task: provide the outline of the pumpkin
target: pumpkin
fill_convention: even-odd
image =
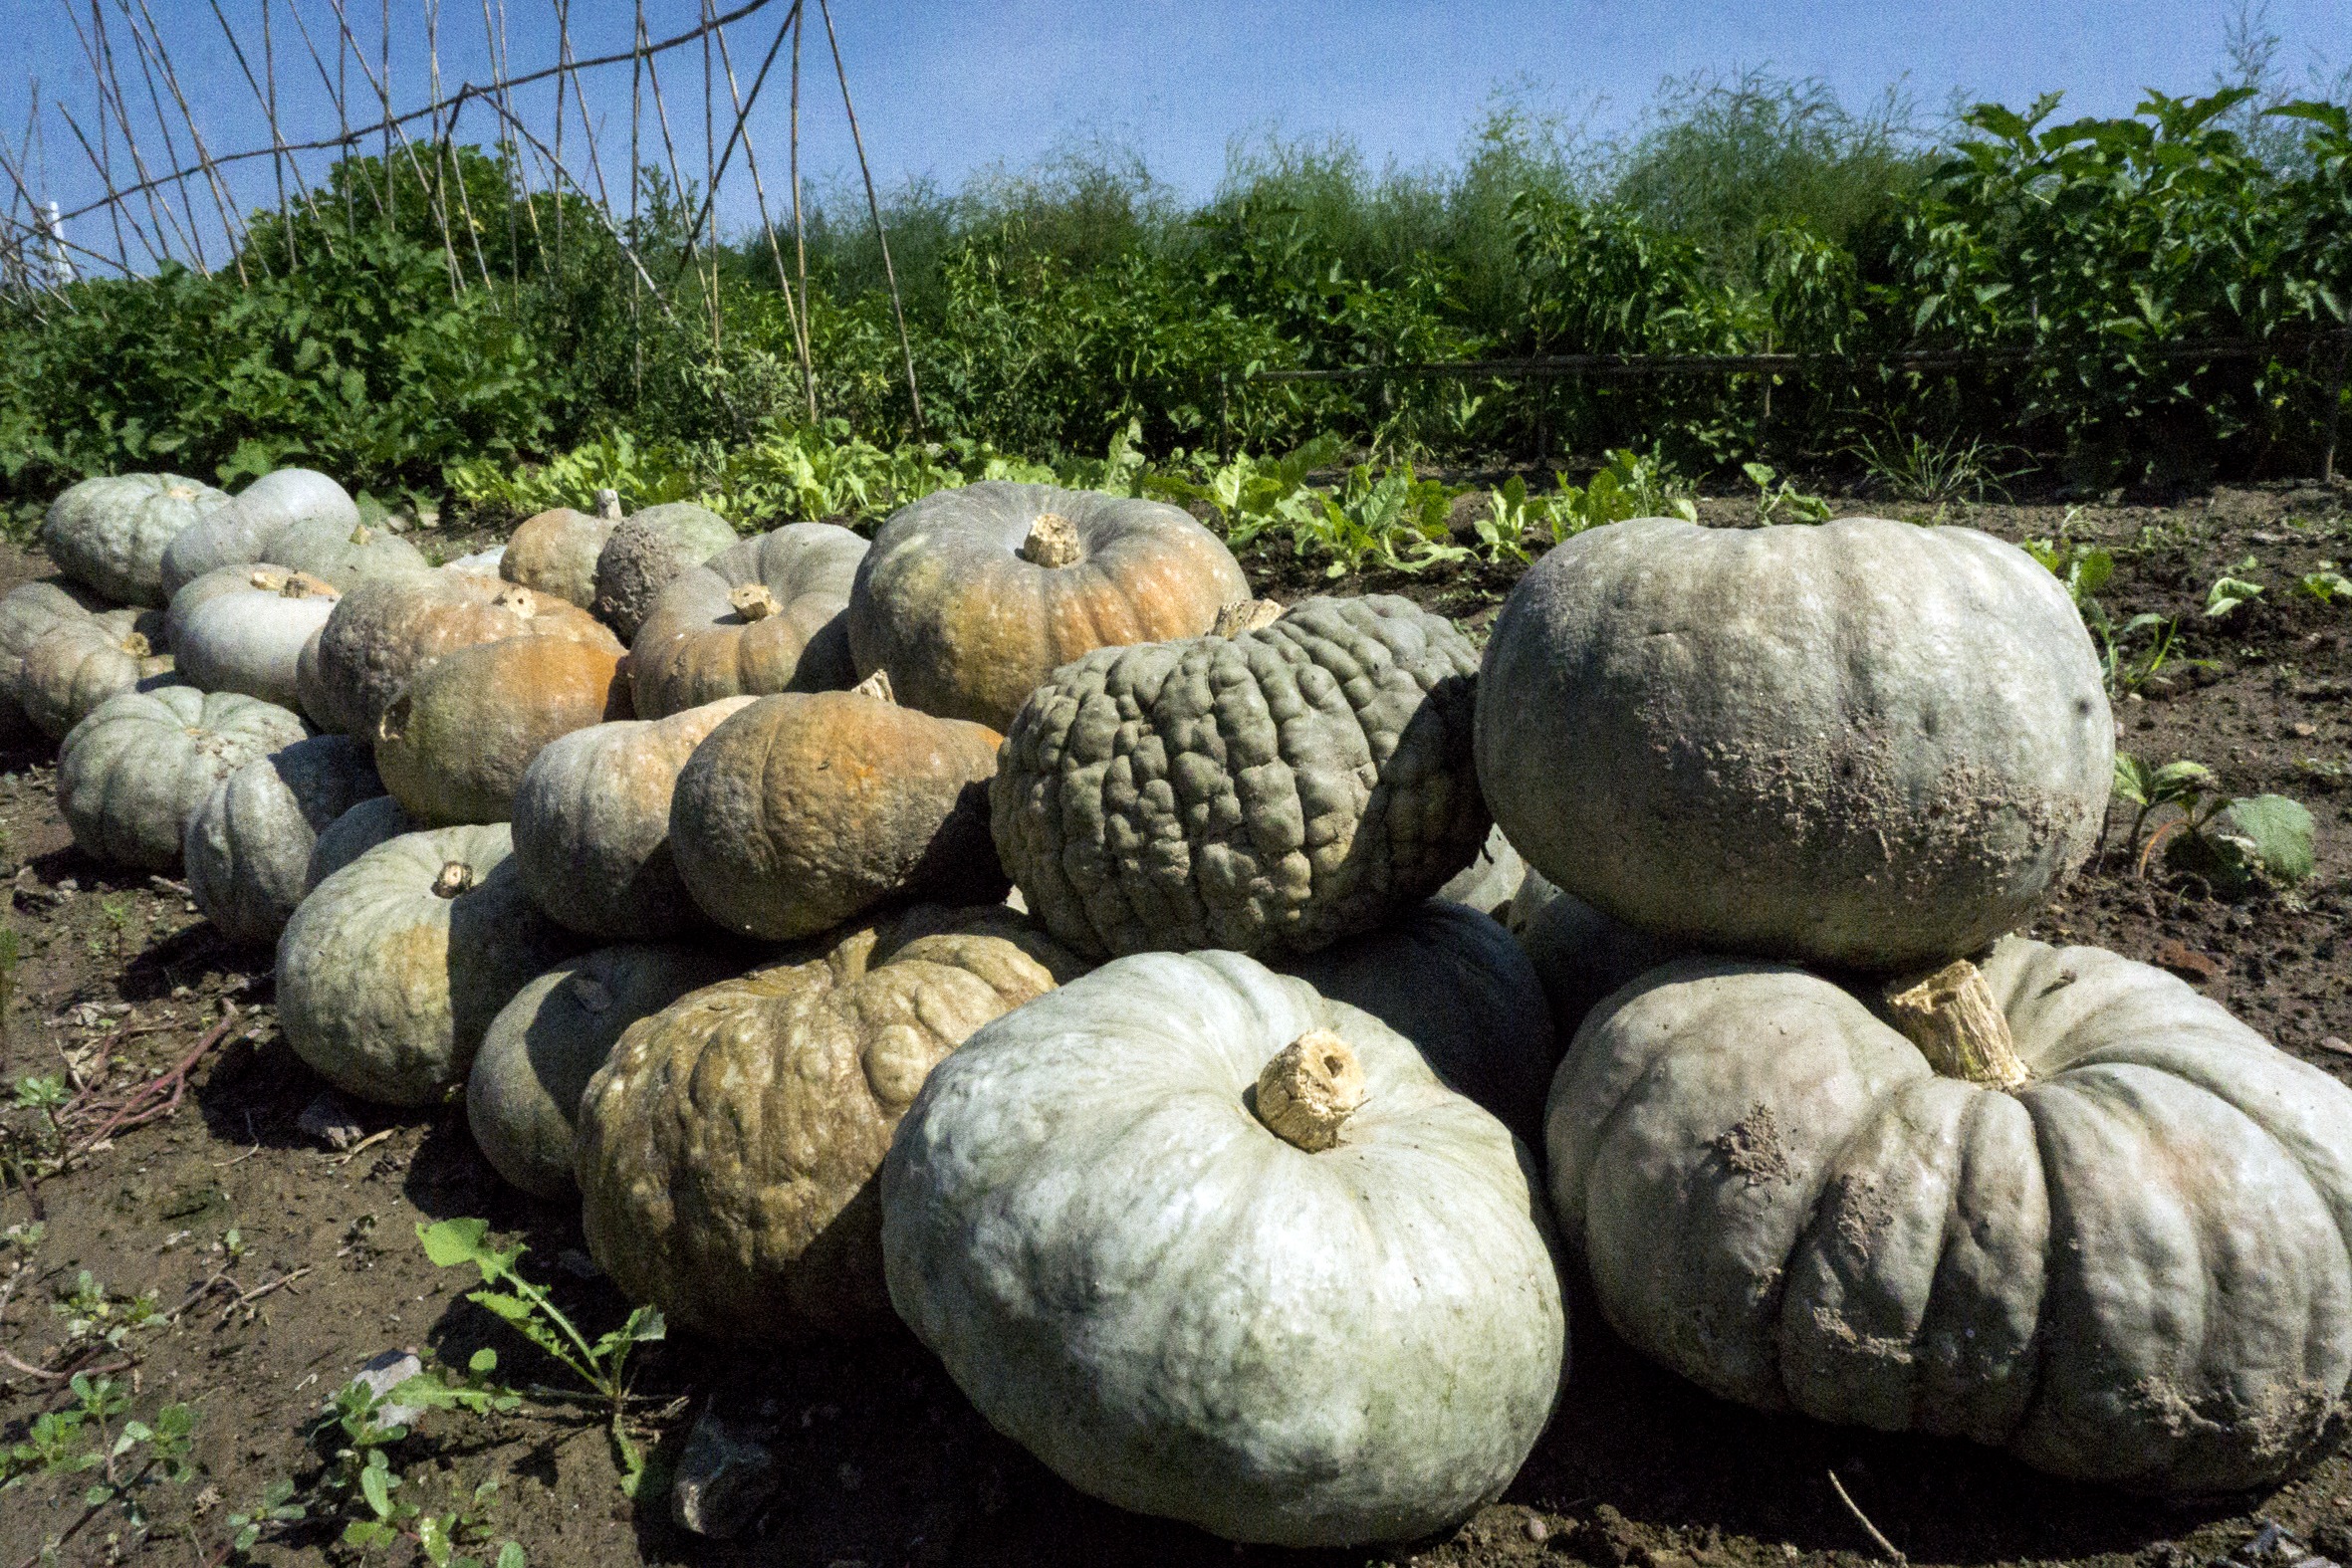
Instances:
[[[981,726],[915,712],[863,687],[856,691],[766,696],[723,720],[695,750],[678,775],[671,805],[670,848],[678,874],[699,908],[724,929],[773,941],[821,933],[893,897],[976,904],[1001,899],[1007,885],[988,835],[987,782],[995,772],[999,736]]]
[[[1198,636],[1210,630],[1221,607],[1250,598],[1248,583],[1230,551],[1184,511],[1168,504],[994,480],[934,493],[889,517],[857,571],[846,627],[859,676],[885,669],[901,700],[920,710],[1006,729],[1028,695],[1058,667],[1100,647]]]
[[[689,995],[626,1031],[581,1100],[576,1160],[588,1247],[626,1295],[658,1306],[670,1322],[724,1339],[759,1342],[810,1331],[873,1330],[888,1322],[875,1178],[895,1127],[929,1070],[977,1028],[1074,977],[1083,967],[1007,909],[917,909],[883,926],[856,930],[808,961],[774,965]]]
[[[254,480],[246,489],[177,536],[165,550],[159,566],[165,597],[174,596],[193,579],[220,566],[255,563],[271,559],[266,548],[275,535],[293,525],[317,520],[349,531],[361,523],[357,507],[338,483],[317,471],[296,468],[273,471]]]
[[[569,1201],[579,1194],[573,1167],[575,1128],[583,1092],[630,1023],[661,1010],[690,991],[718,982],[739,968],[726,954],[650,945],[625,945],[597,949],[529,981],[500,1010],[487,1029],[467,1079],[467,1117],[478,1148],[506,1181],[535,1197]]]
[[[95,594],[51,580],[21,583],[0,597],[0,735],[11,745],[35,732],[20,696],[25,658],[33,646],[60,621],[87,619],[94,608],[104,606]]]
[[[619,520],[616,496],[609,513],[586,514],[565,507],[536,514],[518,527],[508,541],[499,567],[503,578],[565,599],[585,609],[593,606],[596,565],[602,549]]]
[[[175,536],[229,500],[224,494],[200,482],[169,474],[135,474],[83,480],[60,495],[47,511],[41,534],[42,543],[63,575],[118,603],[158,607],[168,600],[161,569],[162,555]]]
[[[184,830],[183,853],[190,898],[228,942],[240,946],[273,947],[292,913],[312,886],[309,871],[317,835],[356,803],[384,792],[364,747],[347,737],[328,735],[298,741],[242,765],[211,790]]]
[[[648,507],[615,526],[598,555],[593,612],[615,629],[624,641],[632,641],[659,593],[674,578],[737,543],[733,527],[714,513],[691,503],[677,502]]]
[[[240,693],[204,693],[188,686],[164,686],[151,691],[122,693],[101,704],[64,738],[58,766],[57,798],[78,846],[100,861],[142,869],[167,870],[180,864],[184,831],[217,784],[247,762],[304,739],[309,730],[294,713]]]
[[[372,797],[359,799],[320,830],[310,853],[305,878],[306,892],[376,845],[422,829],[390,795],[379,793]]]
[[[1558,1039],[1568,1041],[1593,1008],[1615,991],[1644,974],[1689,952],[1688,946],[1623,925],[1549,883],[1530,869],[1501,918],[1529,958],[1544,992]]]
[[[1336,1547],[1420,1536],[1451,1524],[1504,1491],[1546,1424],[1562,1383],[1567,1337],[1561,1289],[1529,1156],[1498,1120],[1443,1085],[1411,1044],[1369,1015],[1235,953],[1139,954],[1110,964],[984,1027],[935,1069],[900,1126],[882,1174],[883,1254],[892,1304],[988,1420],[1079,1489],[1132,1510],[1178,1518],[1238,1541]]]
[[[629,716],[627,684],[616,649],[558,636],[519,636],[454,650],[425,669],[384,709],[374,732],[375,759],[387,789],[417,820],[434,823],[507,820],[525,771],[545,744],[578,729]]]
[[[1602,1311],[1632,1344],[1722,1397],[1830,1421],[1971,1438],[2058,1475],[2162,1492],[2226,1491],[2272,1482],[2318,1439],[2352,1387],[2352,1089],[2279,1051],[2180,980],[2108,952],[2003,939],[1981,970],[1964,961],[1872,1004],[1795,967],[1695,956],[1651,972],[1588,1018],[1563,1063],[1547,1110],[1552,1192],[1564,1230],[1588,1260]]]
[[[207,573],[174,595],[172,613],[185,613],[169,634],[178,675],[198,689],[240,691],[287,708],[298,707],[297,668],[302,649],[327,621],[340,595],[315,575],[264,565],[240,568],[244,574],[243,588],[219,587],[217,573]]]
[[[61,616],[33,640],[23,659],[15,691],[31,723],[47,737],[61,738],[107,700],[126,692],[145,691],[176,683],[171,655],[154,652],[154,639],[160,638],[162,617],[154,611],[123,608],[78,618]]]
[[[429,568],[429,562],[413,545],[396,534],[363,525],[347,525],[338,520],[316,519],[294,523],[272,534],[265,545],[264,559],[300,570],[327,582],[340,591],[347,591],[368,577]]]
[[[1973,951],[2023,921],[2088,854],[2100,834],[2112,777],[2114,730],[2091,641],[2063,585],[2021,550],[1974,531],[1868,519],[1739,531],[1647,518],[1588,531],[1545,555],[1511,592],[1485,653],[1479,779],[1510,841],[1550,881],[1618,920],[1692,945],[1879,972],[1916,967]]]
[[[500,546],[469,554],[442,563],[439,569],[451,572],[458,572],[490,577],[501,577],[505,546]]]
[[[738,696],[653,721],[626,721],[589,726],[552,741],[531,761],[514,795],[512,823],[516,861],[525,884],[543,912],[574,930],[609,940],[652,940],[679,934],[708,924],[677,873],[670,847],[671,804],[678,774],[696,748],[721,722],[756,700]]]
[[[993,831],[1002,862],[1048,929],[1071,947],[1092,954],[1201,948],[1302,953],[1368,930],[1430,895],[1473,860],[1490,825],[1473,774],[1471,747],[1477,652],[1451,623],[1395,596],[1307,600],[1269,624],[1239,635],[1097,650],[1054,672],[1015,719],[992,789]]]
[[[370,738],[385,707],[433,662],[459,648],[521,635],[563,637],[618,654],[624,651],[608,630],[570,603],[492,577],[427,570],[366,579],[343,596],[318,636],[304,651],[297,672],[304,710],[325,729]]]
[[[736,544],[672,579],[661,591],[631,641],[631,667],[637,713],[652,719],[726,697],[842,688],[854,682],[843,614],[866,542],[845,529],[823,523],[800,523]]]
[[[322,879],[296,910],[279,941],[276,960],[277,1001],[281,1030],[296,1053],[331,1083],[362,1099],[395,1105],[431,1104],[464,1080],[490,1020],[524,985],[568,956],[578,944],[533,909],[513,868],[505,824],[447,826],[389,838]]]
[[[1509,931],[1490,916],[1460,904],[1434,899],[1414,907],[1370,934],[1276,964],[1277,969],[1304,980],[1323,996],[1369,1012],[1412,1043],[1447,1084],[1480,1105],[1534,1148],[1541,1145],[1544,1103],[1562,1049],[1536,969]]]

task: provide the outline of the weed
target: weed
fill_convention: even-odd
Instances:
[[[1758,461],[1742,464],[1744,474],[1758,487],[1756,518],[1761,525],[1782,520],[1793,523],[1814,524],[1827,521],[1832,513],[1831,504],[1824,498],[1797,490],[1792,480],[1779,476],[1773,468]]]
[[[1942,504],[1958,500],[1978,500],[2002,488],[1994,466],[1999,450],[1976,436],[1963,441],[1956,434],[1934,439],[1920,432],[1902,433],[1891,429],[1881,437],[1863,436],[1845,450],[1861,463],[1871,484],[1897,499]]]
[[[2176,659],[2178,621],[2144,611],[2117,625],[2097,595],[2113,576],[2116,561],[2106,549],[2074,542],[2046,539],[2026,539],[2022,548],[2061,581],[2099,644],[2103,682],[2111,700],[2138,692],[2156,675],[2176,664],[2184,668],[2205,667],[2210,661]],[[2144,636],[2146,644],[2133,651]]]
[[[2211,583],[2205,602],[2204,615],[2210,619],[2226,618],[2240,607],[2261,597],[2266,591],[2266,585],[2240,574],[2259,568],[2255,558],[2248,557]]]
[[[321,1441],[333,1443],[329,1462],[317,1485],[331,1511],[345,1520],[341,1542],[361,1552],[405,1539],[435,1568],[482,1568],[480,1559],[460,1552],[490,1534],[477,1512],[493,1500],[499,1483],[490,1477],[461,1497],[453,1491],[450,1506],[435,1512],[416,1500],[422,1489],[393,1465],[390,1450],[409,1436],[408,1426],[389,1417],[402,1408],[433,1410],[456,1408],[483,1414],[517,1409],[520,1397],[488,1380],[498,1364],[495,1352],[484,1348],[472,1356],[465,1381],[453,1384],[439,1371],[421,1373],[379,1393],[356,1379],[339,1391],[320,1423]],[[265,1512],[231,1518],[240,1539],[250,1530],[256,1539],[267,1524],[306,1518],[309,1506],[295,1502],[292,1486],[265,1492]],[[510,1539],[499,1550],[496,1568],[523,1568],[523,1549]]]
[[[2114,794],[2134,807],[2134,815],[2125,837],[2124,851],[2127,856],[2138,856],[2148,818],[2158,809],[2170,805],[2192,813],[2218,786],[2218,780],[2204,764],[2186,760],[2153,767],[2131,754],[2117,753],[2114,766]]]
[[[2117,754],[2114,792],[2136,809],[2124,848],[2143,874],[2152,855],[2162,846],[2170,865],[2199,879],[2224,896],[2238,897],[2264,886],[2288,891],[2309,877],[2315,867],[2314,825],[2308,809],[2289,797],[2273,794],[2234,798],[2225,792],[2210,768],[2186,759],[2153,769],[2135,756]],[[2180,814],[2142,837],[2153,812],[2167,805]]]
[[[2300,576],[2295,585],[2295,590],[2299,595],[2325,603],[2332,603],[2340,597],[2352,600],[2352,578],[2345,575],[2336,561],[2320,560],[2316,569]]]
[[[37,1555],[50,1558],[110,1507],[118,1508],[126,1526],[135,1533],[146,1530],[145,1495],[157,1482],[183,1483],[194,1474],[190,1446],[196,1417],[187,1404],[166,1404],[156,1411],[151,1422],[127,1419],[117,1429],[114,1421],[127,1412],[131,1397],[111,1378],[76,1373],[68,1383],[77,1405],[37,1416],[23,1441],[0,1453],[0,1491],[32,1475],[57,1475],[101,1471],[83,1492],[83,1511]]]

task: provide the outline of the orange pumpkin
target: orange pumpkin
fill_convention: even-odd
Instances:
[[[498,565],[503,579],[561,597],[586,610],[594,599],[597,559],[619,521],[616,503],[611,516],[584,514],[569,508],[557,508],[537,514],[520,525],[511,536]]]
[[[843,528],[823,523],[800,523],[734,545],[665,585],[632,641],[632,680],[638,714],[657,718],[727,697],[841,688],[854,681],[843,613],[867,542]]]
[[[522,636],[456,650],[430,666],[381,713],[373,738],[376,765],[386,789],[415,818],[430,825],[509,821],[517,788],[530,763],[547,744],[578,729],[631,716],[622,657],[606,648],[559,637]]]

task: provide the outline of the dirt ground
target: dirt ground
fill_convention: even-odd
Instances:
[[[226,949],[173,882],[106,869],[76,851],[57,811],[48,751],[0,756],[0,841],[17,945],[0,1079],[71,1072],[90,1087],[80,1137],[172,1102],[170,1070],[194,1053],[175,1112],[118,1132],[31,1192],[12,1180],[0,1201],[0,1451],[30,1440],[38,1415],[75,1404],[63,1373],[112,1370],[140,1420],[171,1401],[194,1407],[193,1475],[143,1487],[144,1531],[110,1503],[81,1524],[56,1560],[213,1566],[231,1560],[234,1525],[278,1481],[311,1491],[323,1461],[312,1428],[323,1399],[374,1354],[406,1346],[455,1368],[489,1345],[509,1381],[561,1383],[559,1370],[464,1295],[471,1272],[431,1267],[413,1232],[433,1218],[483,1216],[591,1335],[620,1322],[626,1307],[586,1261],[576,1213],[507,1190],[470,1145],[460,1105],[416,1114],[357,1107],[365,1141],[338,1151],[297,1125],[323,1088],[277,1035],[268,954]],[[657,1475],[706,1401],[771,1429],[785,1482],[750,1535],[723,1546],[675,1530],[658,1484],[632,1505],[594,1412],[541,1396],[502,1416],[431,1413],[393,1454],[410,1495],[442,1509],[495,1477],[471,1551],[487,1560],[511,1538],[542,1568],[642,1561],[828,1565],[1314,1562],[1473,1565],[1584,1562],[1606,1568],[1776,1568],[1885,1559],[1831,1481],[1911,1563],[2291,1564],[2295,1551],[2249,1544],[2272,1522],[2309,1550],[2352,1564],[2352,1458],[2340,1446],[2272,1492],[2176,1505],[2058,1483],[1970,1446],[1823,1427],[1717,1403],[1629,1353],[1576,1297],[1569,1385],[1557,1418],[1506,1497],[1446,1538],[1375,1552],[1294,1554],[1232,1545],[1081,1497],[987,1428],[910,1337],[744,1352],[677,1339],[644,1348],[634,1382]],[[2200,759],[2236,794],[2276,790],[2307,802],[2318,820],[2320,871],[2297,899],[2218,903],[2199,885],[2111,854],[2042,915],[2034,935],[2098,943],[2190,976],[2286,1049],[2352,1082],[2352,967],[2338,951],[2352,898],[2352,607],[2290,595],[2296,576],[2352,558],[2346,491],[2245,489],[2170,506],[1967,507],[1950,517],[2013,539],[2066,533],[2114,552],[2119,570],[2101,595],[2117,622],[2143,610],[2180,618],[2183,660],[2117,707],[2123,747],[2152,763]],[[1263,550],[1247,561],[1264,592],[1400,590],[1483,627],[1515,571],[1338,582]],[[33,1475],[0,1495],[0,1568],[30,1563],[86,1513],[85,1490],[99,1471]],[[331,1506],[313,1492],[311,1518],[270,1527],[249,1555],[260,1563],[354,1561]],[[2208,585],[2225,572],[2269,583],[2265,595],[2218,621],[2203,616]],[[39,1118],[21,1108],[0,1113],[25,1148]],[[47,569],[9,552],[0,586]],[[397,1565],[420,1555],[404,1541],[366,1554]],[[150,1291],[154,1312],[107,1343]],[[1711,522],[1737,521],[1740,503],[1708,502]]]

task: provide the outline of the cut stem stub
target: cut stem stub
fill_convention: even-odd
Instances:
[[[1212,627],[1211,635],[1227,638],[1237,637],[1272,624],[1285,613],[1285,607],[1276,601],[1265,599],[1245,599],[1220,607]]]
[[[1058,514],[1049,512],[1040,515],[1032,525],[1019,553],[1024,560],[1047,568],[1064,567],[1074,563],[1081,557],[1082,549],[1076,529],[1068,519]]]
[[[2017,1055],[2005,1016],[1978,966],[1961,959],[1914,983],[1897,983],[1886,990],[1886,1006],[1897,1026],[1918,1047],[1936,1073],[1998,1090],[2012,1091],[2027,1083],[2031,1073]]]
[[[1354,1051],[1338,1034],[1326,1029],[1314,1029],[1298,1037],[1267,1063],[1256,1080],[1255,1116],[1276,1135],[1305,1152],[1319,1152],[1337,1145],[1343,1123],[1364,1102],[1366,1092],[1362,1067]]]
[[[444,862],[432,885],[434,895],[446,899],[458,897],[473,888],[476,878],[472,865],[459,861]]]
[[[730,604],[740,618],[749,623],[780,613],[782,607],[772,590],[763,583],[753,582],[737,586],[730,592]]]

